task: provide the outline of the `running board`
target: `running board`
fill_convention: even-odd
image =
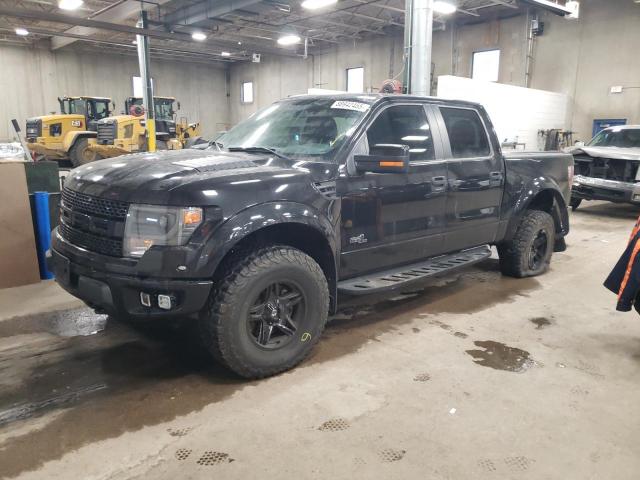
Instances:
[[[384,271],[352,278],[338,282],[338,292],[353,295],[361,295],[403,288],[409,284],[474,264],[491,256],[490,246],[485,245],[451,254],[440,256],[424,261]]]

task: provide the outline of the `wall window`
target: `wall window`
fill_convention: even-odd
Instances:
[[[457,108],[439,107],[444,120],[451,147],[452,154],[454,158],[463,158],[484,157],[490,155],[490,150],[488,138],[482,122],[478,114],[475,110]]]
[[[144,96],[144,92],[145,86],[142,81],[142,78],[138,76],[133,76],[132,79],[133,97],[141,98]],[[152,90],[154,87],[153,77],[151,80]]]
[[[253,82],[243,82],[241,85],[241,103],[252,103],[254,99],[253,92]]]
[[[496,82],[498,81],[499,70],[500,50],[492,50],[476,52],[473,53],[472,68],[472,79]]]
[[[347,92],[352,93],[364,93],[364,67],[358,67],[356,68],[349,68],[346,70],[347,78]]]
[[[402,144],[409,145],[410,161],[421,161],[435,159],[434,146],[429,125],[423,105],[399,105],[390,107],[382,111],[366,132],[370,150],[375,144]]]

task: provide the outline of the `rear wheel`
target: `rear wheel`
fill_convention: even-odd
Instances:
[[[89,149],[89,143],[88,138],[79,138],[74,144],[69,151],[69,155],[72,165],[76,167],[98,160],[102,158],[99,154]]]
[[[241,376],[248,378],[261,378],[290,369],[302,361],[310,352],[319,339],[327,320],[329,301],[328,285],[322,269],[313,259],[301,251],[287,246],[272,246],[259,249],[233,264],[218,286],[212,292],[209,306],[201,313],[200,324],[201,340],[214,358]]]
[[[547,212],[532,210],[526,212],[519,225],[513,238],[498,247],[501,271],[504,275],[516,277],[525,277],[534,276],[544,273],[548,268],[554,248],[555,240],[555,228],[553,219]]]
[[[573,197],[570,200],[569,204],[572,210],[573,211],[574,211],[579,207],[582,202],[582,199]]]

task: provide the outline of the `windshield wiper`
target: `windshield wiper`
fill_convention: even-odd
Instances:
[[[287,160],[291,160],[290,158],[278,152],[274,149],[268,147],[256,146],[249,147],[229,147],[228,150],[232,152],[236,151],[240,152],[257,153],[270,153],[280,158]]]

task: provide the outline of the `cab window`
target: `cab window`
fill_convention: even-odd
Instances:
[[[478,114],[475,110],[463,108],[458,108],[440,107],[441,112],[449,138],[453,158],[462,158],[485,157],[491,155],[488,138],[482,122]]]
[[[94,118],[96,119],[100,119],[104,118],[108,116],[108,103],[106,102],[95,102],[94,104],[93,102],[94,114]]]
[[[384,109],[373,122],[367,132],[367,138],[369,149],[377,144],[400,144],[409,146],[410,162],[430,160],[435,159],[434,145],[430,126],[427,119],[424,107],[420,105],[397,105]]]

